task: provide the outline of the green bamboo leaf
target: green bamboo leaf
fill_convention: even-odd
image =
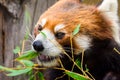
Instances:
[[[6,68],[0,65],[0,70],[4,70]]]
[[[20,47],[18,45],[13,51],[14,54],[18,54],[20,51]]]
[[[23,74],[28,72],[32,70],[32,68],[19,69],[14,70],[16,69],[14,69],[1,66],[0,65],[0,70],[3,71],[8,72],[7,76],[15,76]]]
[[[66,74],[76,80],[89,80],[89,79],[82,75],[74,72],[69,71],[65,71]]]
[[[27,60],[20,60],[20,62],[24,64],[24,65],[28,67],[31,67],[35,64],[31,61]]]
[[[30,60],[38,56],[39,54],[36,52],[32,50],[30,50],[25,52],[24,53],[24,54],[17,58],[15,59],[18,60]]]
[[[20,65],[16,65],[16,68],[20,69],[21,68],[24,66]]]
[[[15,70],[10,68],[4,67],[0,65],[0,71],[10,72],[14,72]]]
[[[77,58],[75,61],[75,62],[81,69],[81,62],[80,58]]]
[[[31,75],[29,79],[27,80],[36,80],[34,75]]]
[[[11,72],[8,74],[6,75],[9,76],[16,76],[27,73],[28,72],[32,70],[32,68],[24,68],[26,69],[19,70],[15,70]]]
[[[38,72],[39,80],[45,80],[44,77],[44,75],[40,72]]]
[[[73,34],[74,37],[80,30],[80,25],[81,24],[77,25],[72,34]]]
[[[34,74],[32,70],[28,72],[27,75],[30,76]]]
[[[40,31],[39,32],[46,38],[47,38],[46,34],[44,32]]]

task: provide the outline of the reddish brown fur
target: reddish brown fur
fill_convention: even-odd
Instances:
[[[66,31],[64,32],[68,35],[66,37],[61,40],[58,40],[58,42],[63,43],[70,42],[68,41],[70,36],[72,32],[79,23],[81,25],[80,30],[80,34],[78,35],[87,35],[91,37],[100,38],[98,39],[112,38],[111,34],[112,34],[111,26],[109,21],[107,21],[105,17],[102,14],[102,13],[97,10],[96,7],[90,6],[86,6],[77,2],[77,1],[72,0],[66,1],[68,0],[62,0],[60,1],[46,11],[40,18],[38,22],[38,25],[41,21],[41,19],[45,18],[47,19],[47,23],[45,24],[44,29],[46,28],[50,30],[54,33],[54,27],[58,24],[64,24],[66,27],[60,31]],[[35,35],[39,34],[38,33],[36,28],[35,31]]]
[[[61,45],[62,48],[66,47],[67,44],[67,49],[65,49],[66,52],[68,52],[68,55],[71,55],[72,51],[71,50],[70,36],[72,35],[72,33],[78,24],[81,24],[79,33],[73,37],[73,48],[75,51],[73,51],[74,52],[74,54],[78,54],[77,56],[75,55],[76,58],[79,57],[81,58],[81,55],[79,55],[83,50],[82,49],[84,49],[86,51],[84,52],[84,57],[83,67],[86,65],[87,65],[87,67],[88,68],[90,73],[92,73],[93,77],[95,77],[95,80],[113,80],[115,77],[116,79],[120,80],[120,78],[118,76],[120,76],[120,55],[113,50],[113,48],[120,50],[120,48],[118,45],[114,40],[112,34],[113,31],[112,30],[111,22],[96,7],[93,6],[87,6],[80,3],[78,0],[61,0],[59,1],[45,12],[40,18],[37,24],[41,24],[41,22],[43,19],[46,19],[46,24],[43,26],[43,29],[46,29],[52,32],[51,33],[56,34],[56,32],[54,31],[56,25],[62,24],[66,26],[58,31],[58,32],[66,33],[65,36],[61,39],[58,38],[55,36],[56,40],[57,40],[56,42],[58,42]],[[52,69],[45,71],[45,77],[48,78],[46,80],[55,80],[56,79],[56,77],[61,77],[60,75],[63,74],[63,72],[59,72],[59,70],[51,70]],[[71,70],[71,68],[69,66],[71,66],[71,60],[68,60],[68,56],[63,56],[61,58],[63,65],[67,70]],[[36,37],[36,35],[39,34],[38,28],[39,26],[36,26],[34,30],[34,33]],[[68,79],[68,76],[63,77],[60,80],[67,80]],[[85,36],[85,40],[87,39],[87,41],[84,42],[84,37],[81,38],[81,36]],[[81,41],[75,41],[76,38]],[[75,71],[79,72],[79,70],[76,69]],[[61,54],[63,55],[63,53],[59,53],[60,55],[61,56]],[[83,44],[82,44],[82,39],[83,39]],[[49,55],[49,52],[46,54]],[[51,36],[48,34],[47,36]],[[85,45],[85,49],[83,47]],[[87,48],[86,48],[86,45],[87,45]],[[49,51],[51,48],[49,48]],[[110,79],[110,78],[113,78],[113,79]],[[80,45],[82,44],[83,46]],[[79,38],[81,38],[81,40]],[[55,47],[57,47],[56,45]],[[79,50],[78,52],[77,50]],[[57,51],[55,53],[57,53]],[[46,77],[46,75],[48,76]],[[73,62],[72,65],[73,65]]]

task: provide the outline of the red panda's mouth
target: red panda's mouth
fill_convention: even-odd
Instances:
[[[42,62],[48,62],[53,60],[57,58],[57,57],[50,56],[41,54],[41,55],[38,56],[38,59]]]

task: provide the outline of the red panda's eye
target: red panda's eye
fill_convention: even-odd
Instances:
[[[61,32],[57,32],[55,35],[56,38],[58,39],[62,39],[65,35],[65,33]]]
[[[42,27],[39,23],[38,28],[38,30],[41,31],[42,29]]]

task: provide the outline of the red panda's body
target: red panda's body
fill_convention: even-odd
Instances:
[[[70,56],[72,57],[71,43],[73,48],[74,57],[75,59],[80,58],[81,58],[81,53],[84,49],[84,53],[83,68],[84,66],[84,69],[86,64],[89,70],[89,71],[93,76],[96,80],[120,80],[120,54],[113,49],[117,49],[119,52],[120,50],[120,44],[119,31],[118,20],[116,12],[117,4],[117,0],[111,1],[109,2],[109,0],[104,0],[101,6],[97,7],[91,6],[87,6],[80,3],[79,0],[60,0],[46,11],[40,18],[34,30],[34,33],[36,37],[33,43],[33,48],[38,52],[40,52],[40,56],[38,56],[38,62],[41,66],[50,67],[45,72],[45,74],[46,80],[54,80],[58,77],[62,76],[64,74],[63,71],[53,69],[51,68],[55,66],[60,67],[60,65],[59,58],[66,70],[71,70],[73,63],[66,55],[66,53]],[[80,29],[78,33],[72,37],[72,44],[70,38],[77,25],[80,25]],[[105,3],[110,3],[107,5],[110,6],[113,4],[113,8],[112,9],[106,6],[106,9],[104,9],[105,5]],[[68,80],[68,79],[67,75],[57,80]],[[79,69],[75,67],[74,70],[75,72],[82,73]]]

